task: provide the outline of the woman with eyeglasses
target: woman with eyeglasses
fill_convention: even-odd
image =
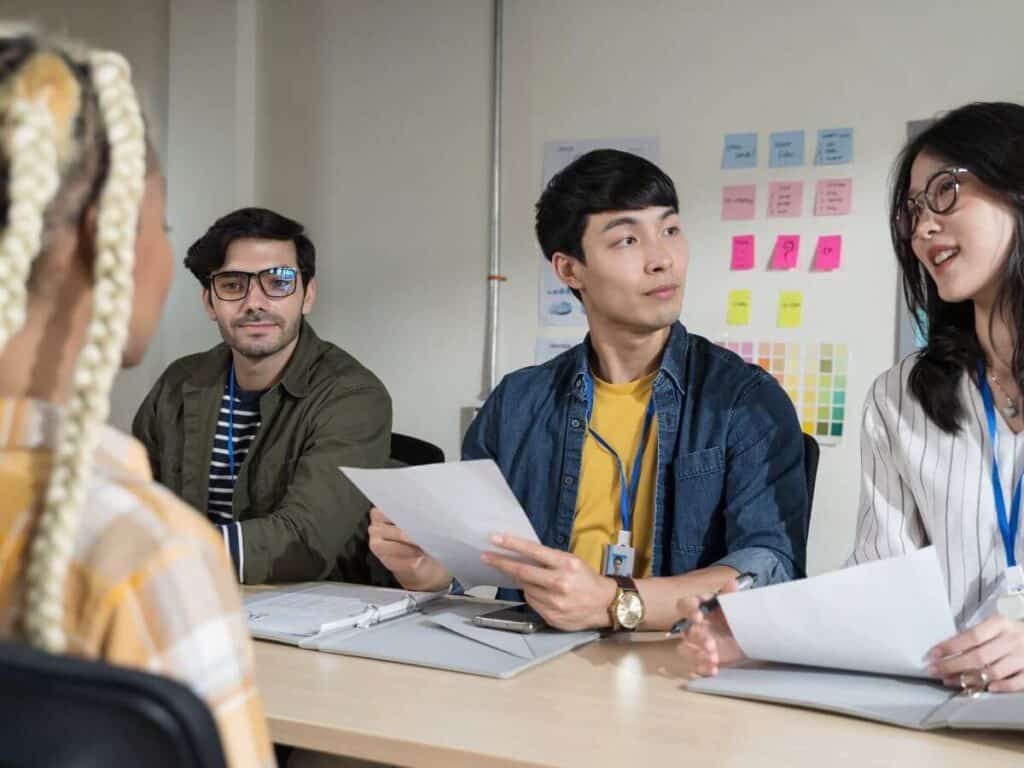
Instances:
[[[981,687],[1000,692],[1024,690],[1024,548],[1020,527],[1021,484],[1024,464],[1024,106],[1010,103],[972,103],[949,113],[907,144],[896,161],[889,225],[903,280],[903,294],[928,343],[878,378],[866,398],[861,435],[862,488],[852,564],[896,556],[934,544],[945,579],[950,604],[962,632],[932,649],[929,672],[952,687]],[[694,599],[681,602],[683,610],[695,624],[679,647],[696,675],[714,675],[719,666],[742,656],[719,612],[702,621]]]

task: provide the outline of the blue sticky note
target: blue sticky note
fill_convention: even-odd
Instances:
[[[770,134],[770,167],[779,167],[800,166],[804,165],[804,149],[805,135],[803,130],[794,131],[776,132]]]
[[[853,128],[838,128],[836,129],[818,129],[817,144],[815,155],[815,165],[834,165],[850,163],[853,159]]]
[[[722,162],[722,169],[732,169],[755,168],[757,164],[757,133],[726,134]]]

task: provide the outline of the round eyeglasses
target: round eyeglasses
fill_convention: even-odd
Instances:
[[[263,292],[268,298],[284,298],[295,293],[298,281],[298,270],[290,267],[272,267],[255,273],[240,271],[227,271],[216,273],[210,276],[212,289],[217,298],[223,301],[239,301],[245,299],[249,294],[252,278],[256,277]]]
[[[969,173],[968,169],[957,167],[938,170],[928,180],[923,191],[912,197],[908,197],[896,216],[896,232],[903,240],[911,240],[925,207],[936,215],[947,214],[957,205],[961,181],[958,174]]]

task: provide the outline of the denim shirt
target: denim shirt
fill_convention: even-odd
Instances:
[[[678,321],[672,327],[652,389],[657,421],[657,458],[652,563],[652,576],[671,576],[719,564],[756,574],[759,586],[804,576],[808,510],[802,434],[792,402],[768,373],[698,335],[690,335]],[[491,458],[497,463],[544,545],[567,551],[574,522],[587,422],[587,380],[590,375],[589,338],[543,365],[525,368],[505,376],[483,406],[464,437],[462,452],[464,460]]]

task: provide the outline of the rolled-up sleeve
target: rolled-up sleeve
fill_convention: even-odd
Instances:
[[[808,523],[807,479],[805,474],[803,437],[792,402],[778,384],[766,376],[760,378],[738,399],[731,417],[727,443],[725,493],[725,533],[727,554],[715,563],[755,574],[760,585],[782,582],[805,576],[806,570],[806,546]]]

